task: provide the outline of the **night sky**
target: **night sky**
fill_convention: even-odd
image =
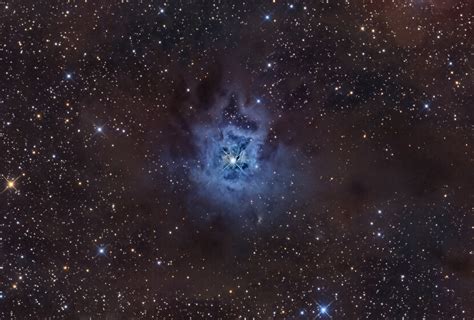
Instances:
[[[14,0],[0,3],[0,319],[474,319],[474,157],[473,0],[344,0],[283,1],[278,0],[64,1]]]

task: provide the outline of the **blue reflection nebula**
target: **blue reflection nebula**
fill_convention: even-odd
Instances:
[[[269,130],[267,125],[270,121],[269,116],[262,105],[256,104],[245,106],[236,104],[233,108],[225,107],[220,108],[216,107],[212,120],[203,122],[193,127],[193,142],[197,151],[197,164],[190,169],[191,179],[196,187],[196,196],[205,202],[225,208],[225,212],[230,213],[241,212],[250,208],[260,211],[264,208],[269,209],[273,197],[286,191],[285,186],[288,179],[288,150],[281,145],[268,143],[267,138]]]
[[[259,168],[258,164],[263,142],[261,138],[253,132],[249,132],[241,129],[233,125],[220,129],[215,132],[210,128],[206,135],[208,137],[200,146],[201,157],[202,166],[197,169],[194,173],[194,177],[199,181],[206,184],[207,188],[223,188],[222,191],[228,192],[237,191],[241,191],[249,187],[255,177],[259,172]]]

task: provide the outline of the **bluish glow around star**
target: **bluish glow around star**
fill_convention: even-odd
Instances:
[[[252,183],[252,179],[258,174],[258,170],[259,154],[262,148],[264,141],[257,133],[240,128],[234,125],[229,125],[220,129],[209,129],[210,131],[205,134],[206,139],[202,142],[205,149],[202,155],[204,159],[204,165],[201,167],[202,171],[194,172],[197,174],[196,178],[205,179],[207,187],[218,187],[230,192],[241,190],[248,187],[247,183]]]
[[[105,245],[99,245],[101,246],[97,246],[96,250],[97,252],[96,256],[107,256],[107,246]]]
[[[317,317],[327,317],[331,318],[331,317],[329,313],[329,307],[332,303],[332,302],[328,304],[319,304],[318,302],[318,312]]]
[[[229,107],[229,97],[223,100],[222,105],[217,105],[212,112],[218,116],[209,122],[193,126],[193,142],[196,148],[195,165],[190,167],[190,177],[196,188],[195,197],[201,201],[205,201],[221,213],[240,213],[246,210],[259,210],[264,208],[268,210],[269,202],[261,201],[276,194],[280,200],[283,193],[287,193],[284,180],[290,176],[287,168],[289,154],[284,147],[277,144],[270,147],[267,142],[267,137],[269,130],[268,125],[270,117],[262,103],[255,102],[249,105],[238,104]]]

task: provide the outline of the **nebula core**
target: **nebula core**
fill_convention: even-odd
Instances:
[[[196,192],[190,194],[196,194],[200,200],[206,203],[220,214],[228,214],[247,215],[258,211],[261,219],[265,208],[269,209],[273,205],[268,200],[277,194],[290,191],[291,177],[295,175],[295,168],[292,168],[288,148],[281,144],[272,144],[268,142],[269,124],[272,120],[269,113],[264,104],[257,102],[247,104],[241,103],[238,94],[233,93],[221,98],[210,110],[211,117],[206,121],[192,126],[192,140],[197,153],[193,155],[194,159],[186,159],[186,163],[194,163],[190,170],[190,177],[194,184]],[[273,214],[279,214],[276,209]]]

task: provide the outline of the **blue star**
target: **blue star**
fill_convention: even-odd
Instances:
[[[318,312],[317,317],[331,317],[329,313],[329,307],[332,303],[332,302],[326,305],[322,305],[318,303],[318,308],[319,308]]]
[[[265,20],[269,21],[271,18],[271,16],[269,15],[265,15]]]
[[[101,245],[97,247],[97,255],[95,256],[107,256],[107,245]]]

